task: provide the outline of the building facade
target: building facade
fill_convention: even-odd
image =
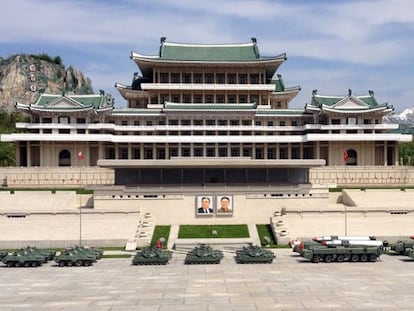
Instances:
[[[323,96],[314,91],[310,102],[302,109],[289,109],[289,102],[300,92],[300,86],[286,87],[278,70],[287,55],[261,56],[255,37],[250,43],[209,45],[172,43],[161,37],[159,53],[155,55],[131,54],[131,59],[137,64],[140,73],[134,74],[131,85],[115,84],[116,88],[127,102],[127,108],[114,108],[113,98],[106,94],[78,96],[42,94],[35,103],[27,105],[18,103],[17,108],[31,114],[31,122],[16,124],[21,132],[1,136],[1,141],[16,143],[17,166],[97,166],[114,169],[116,185],[178,185],[194,184],[198,185],[217,184],[235,185],[258,184],[307,184],[309,180],[309,168],[325,166],[398,166],[398,143],[411,141],[411,136],[389,132],[398,126],[382,123],[383,117],[394,109],[389,104],[378,104],[372,91],[362,96],[353,95],[351,89],[345,96]]]

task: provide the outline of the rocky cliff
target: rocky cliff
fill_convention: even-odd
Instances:
[[[62,64],[60,57],[51,58],[45,54],[39,55],[28,55],[23,54],[19,55],[14,55],[6,59],[0,58],[0,110],[5,110],[9,112],[16,110],[14,106],[16,102],[25,103],[25,104],[34,103],[40,93],[45,93],[60,94],[64,92],[67,94],[92,94],[93,92],[90,79],[84,77],[80,70],[76,69],[71,66],[67,68]]]

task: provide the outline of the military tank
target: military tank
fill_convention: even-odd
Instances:
[[[133,265],[164,265],[168,263],[170,258],[171,258],[171,254],[169,251],[165,250],[159,249],[153,246],[148,246],[137,252],[135,256],[133,257],[132,262]]]
[[[208,245],[202,244],[198,246],[197,246],[189,252],[187,254],[185,260],[185,264],[219,264],[222,258],[223,258],[223,254],[222,251],[218,250],[214,250]]]
[[[44,263],[45,259],[44,256],[38,254],[20,251],[17,251],[10,254],[8,254],[4,257],[2,258],[2,262],[8,266],[9,267],[36,267],[40,266]]]
[[[73,250],[66,250],[61,254],[55,257],[55,261],[59,267],[69,266],[67,267],[76,266],[88,266],[92,265],[92,263],[96,261],[96,257],[94,255],[84,254],[86,253],[77,252]]]
[[[236,250],[236,256],[235,258],[237,263],[243,264],[250,263],[272,263],[275,256],[272,251],[268,250],[265,250],[258,246],[250,246],[246,247],[242,247],[244,248],[241,250]]]

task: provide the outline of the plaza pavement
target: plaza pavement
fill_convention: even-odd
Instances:
[[[0,310],[160,310],[309,310],[414,310],[414,260],[407,257],[383,255],[377,263],[325,263],[314,264],[304,260],[287,249],[275,249],[276,259],[272,264],[244,265],[234,263],[234,253],[227,251],[220,265],[183,265],[185,253],[174,253],[171,262],[165,266],[133,266],[130,259],[103,259],[89,267],[56,267],[53,262],[37,268],[8,268],[1,264],[0,269]]]

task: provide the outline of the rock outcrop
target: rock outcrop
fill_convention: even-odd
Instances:
[[[57,94],[65,92],[67,94],[93,94],[90,78],[85,78],[80,70],[70,66],[67,68],[61,64],[60,56],[52,59],[46,55],[31,55],[21,54],[12,56],[7,59],[0,58],[0,110],[11,112],[15,110],[15,103],[18,102],[26,104],[34,103],[40,93],[48,93]]]

